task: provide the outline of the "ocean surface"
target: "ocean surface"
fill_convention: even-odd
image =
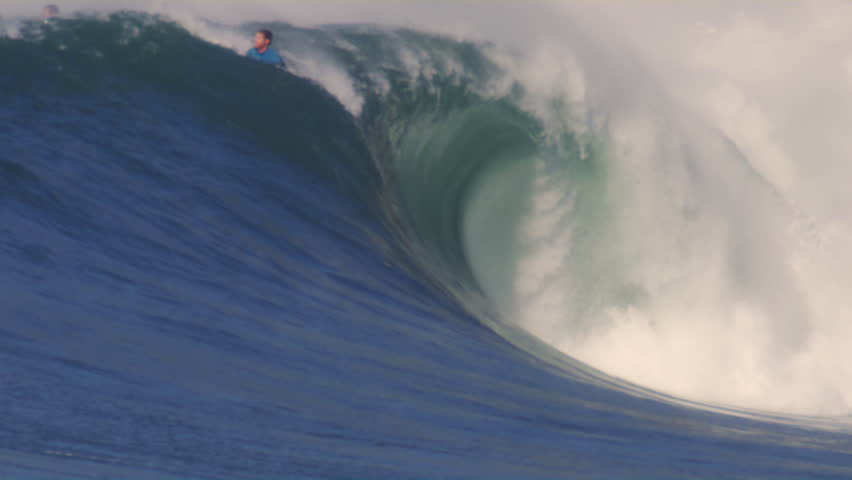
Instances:
[[[250,61],[202,32],[247,39],[258,25],[197,24],[196,32],[162,16],[129,12],[40,23],[17,21],[0,45],[0,478],[456,478],[852,478],[852,442],[847,415],[801,409],[789,414],[775,405],[690,395],[619,373],[594,360],[611,353],[605,345],[575,357],[566,343],[548,338],[594,338],[605,312],[653,312],[659,292],[639,274],[654,268],[625,260],[649,251],[621,220],[651,221],[608,194],[628,188],[612,163],[622,152],[602,133],[608,126],[561,96],[533,97],[527,84],[507,78],[497,46],[400,28],[359,25],[312,27],[272,24],[290,66],[288,71]],[[683,138],[705,139],[711,130],[696,129],[668,147],[702,165],[705,156],[731,147],[720,139],[684,147]],[[702,185],[739,185],[751,176],[714,164],[713,174],[684,167]],[[694,199],[677,207],[679,218],[720,218],[719,212]],[[773,189],[766,191],[754,208],[776,212]],[[654,353],[639,341],[625,352],[638,360]],[[725,390],[724,378],[694,374],[698,382]],[[679,198],[675,176],[658,186]],[[572,319],[570,332],[556,328],[556,317]],[[662,365],[676,366],[682,360],[668,356]],[[687,238],[708,238],[698,227]],[[746,261],[726,263],[740,273]],[[693,335],[715,342],[698,327]],[[778,345],[795,343],[779,333]],[[567,294],[553,296],[553,284]]]

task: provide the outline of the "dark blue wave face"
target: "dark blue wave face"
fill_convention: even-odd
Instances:
[[[0,472],[4,478],[321,478],[786,477],[836,477],[852,475],[849,436],[701,411],[631,395],[566,367],[550,366],[512,345],[462,308],[446,289],[425,277],[387,226],[392,216],[382,212],[388,195],[369,136],[363,126],[317,85],[201,42],[172,25],[147,16],[126,14],[106,20],[78,20],[16,39],[0,39],[0,273],[0,406]]]

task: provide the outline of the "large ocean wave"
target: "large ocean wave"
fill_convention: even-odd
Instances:
[[[844,283],[841,222],[826,227],[805,211],[792,186],[741,141],[655,85],[653,76],[590,44],[540,56],[506,45],[373,25],[303,27],[267,22],[283,48],[289,71],[251,62],[237,53],[259,24],[231,25],[126,12],[41,23],[10,22],[0,43],[2,232],[4,321],[0,331],[7,427],[0,435],[0,470],[16,476],[71,475],[255,477],[262,475],[405,477],[684,476],[834,476],[850,474],[846,421],[852,390],[843,352],[849,338],[838,291]],[[635,92],[611,76],[630,72]]]

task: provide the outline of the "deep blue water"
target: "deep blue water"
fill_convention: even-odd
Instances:
[[[480,167],[418,166],[412,170],[442,176],[411,187],[399,152],[411,152],[412,135],[433,135],[422,143],[475,158],[477,151],[453,135],[493,136],[499,130],[499,148],[526,152],[535,124],[502,103],[484,105],[458,85],[437,86],[460,98],[436,107],[415,90],[400,94],[392,101],[369,100],[358,119],[313,82],[257,64],[196,39],[167,22],[130,14],[105,20],[73,20],[47,29],[36,26],[17,39],[0,39],[0,371],[0,475],[4,478],[795,478],[852,478],[852,443],[847,433],[821,430],[801,422],[715,413],[640,394],[567,359],[551,362],[494,329],[465,276],[452,221],[442,230],[457,201],[425,212],[417,199],[456,197],[469,181],[454,183],[446,178],[472,177]],[[458,118],[495,119],[471,133],[424,130],[423,124],[456,128]],[[380,45],[381,31],[357,37]],[[437,48],[448,48],[445,41],[423,37]],[[457,54],[477,58],[462,44]]]

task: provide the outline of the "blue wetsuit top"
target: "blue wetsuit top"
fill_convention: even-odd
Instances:
[[[280,55],[272,48],[267,48],[263,53],[259,53],[256,48],[251,48],[246,54],[246,56],[252,59],[260,61],[265,63],[278,65],[279,64],[284,64],[284,62]]]

